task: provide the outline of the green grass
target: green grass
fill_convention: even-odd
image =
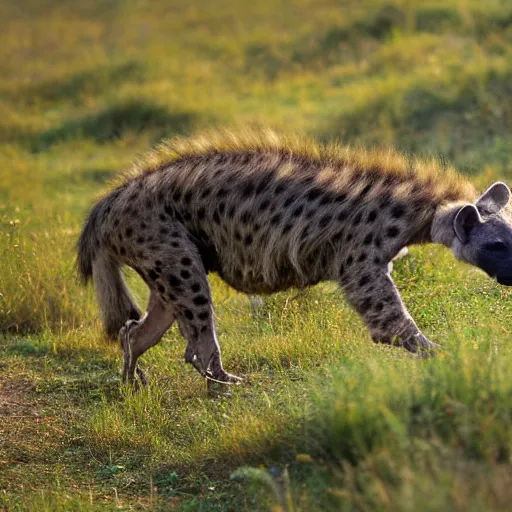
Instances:
[[[404,151],[436,156],[455,165],[482,189],[493,180],[512,178],[512,5],[507,0],[345,1],[245,2],[241,1],[149,2],[24,0],[1,3],[0,68],[0,499],[0,511],[223,510],[470,511],[509,510],[512,497],[512,385],[508,376],[512,361],[512,303],[510,293],[477,271],[457,263],[448,252],[436,246],[412,249],[409,257],[396,264],[394,275],[408,307],[425,334],[443,346],[435,359],[424,363],[401,351],[372,344],[364,327],[333,285],[320,285],[295,298],[296,291],[269,297],[264,307],[254,313],[247,298],[229,289],[215,275],[211,278],[226,369],[247,376],[243,386],[209,392],[197,374],[183,363],[184,342],[175,327],[143,359],[152,384],[137,395],[119,386],[120,350],[102,339],[93,291],[79,286],[74,271],[74,245],[86,211],[116,173],[162,138],[215,126],[260,125],[363,145],[393,145]],[[128,277],[141,305],[148,293],[131,272]]]

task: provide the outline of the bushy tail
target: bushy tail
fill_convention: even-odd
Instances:
[[[111,198],[107,196],[93,207],[87,218],[83,229],[78,241],[77,248],[78,256],[77,261],[78,271],[85,285],[92,277],[101,314],[106,334],[111,338],[117,338],[120,328],[130,319],[139,319],[141,314],[130,293],[122,277],[119,263],[112,258],[102,245],[99,233],[103,211],[107,208]]]

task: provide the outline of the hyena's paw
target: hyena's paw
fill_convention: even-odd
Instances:
[[[224,384],[239,384],[243,382],[243,378],[237,376],[229,373],[221,369],[214,372],[210,370],[208,370],[205,376],[208,381],[212,382],[216,382]]]
[[[190,344],[185,351],[185,362],[191,364],[201,376],[212,382],[216,382],[224,384],[239,384],[244,379],[228,373],[223,369],[219,352],[215,349],[209,353],[204,347],[194,347]],[[209,361],[209,363],[205,363],[205,361]]]
[[[425,359],[429,358],[435,355],[435,349],[441,345],[432,342],[421,333],[417,333],[417,334],[408,338],[403,344],[404,348],[411,352],[415,354],[419,357]]]

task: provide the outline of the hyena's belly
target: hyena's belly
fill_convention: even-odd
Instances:
[[[216,272],[226,283],[239,292],[249,294],[269,294],[295,287],[303,287],[309,283],[304,283],[289,264],[275,262],[273,272],[265,272],[264,263],[268,264],[268,260],[252,251],[246,251],[228,239],[224,247],[217,247],[210,241],[205,241],[204,237],[197,244],[205,270],[209,272]]]

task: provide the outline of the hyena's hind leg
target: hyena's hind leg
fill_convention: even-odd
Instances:
[[[150,288],[155,298],[148,314],[146,323],[127,325],[126,336],[131,338],[131,328],[135,332],[139,329],[151,330],[138,345],[126,342],[135,357],[139,357],[140,349],[145,350],[157,342],[153,340],[160,328],[165,331],[175,317],[186,342],[185,361],[193,365],[197,371],[206,378],[228,383],[241,380],[223,370],[221,359],[221,353],[216,334],[210,289],[205,270],[198,248],[191,240],[185,227],[179,223],[165,226],[169,238],[152,248],[150,253],[134,263]],[[133,378],[135,369],[132,355],[130,360],[127,367],[127,379]]]
[[[129,320],[120,331],[120,338],[124,356],[122,378],[123,382],[133,383],[136,371],[140,379],[142,384],[145,385],[146,381],[144,374],[137,366],[137,361],[140,356],[150,348],[157,344],[174,321],[175,316],[172,310],[160,298],[157,293],[151,290],[148,306],[148,310],[144,317],[140,320]]]

